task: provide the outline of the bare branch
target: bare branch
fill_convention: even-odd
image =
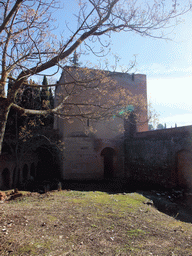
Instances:
[[[158,38],[165,38],[168,36],[163,34],[165,28],[169,28],[169,33],[173,23],[169,24],[170,19],[176,22],[176,18],[190,10],[192,6],[179,5],[176,1],[169,0],[169,1],[160,0],[142,1],[132,0],[128,1],[120,0],[85,0],[79,7],[79,15],[77,15],[77,28],[68,39],[60,41],[55,36],[51,34],[54,27],[54,23],[51,15],[53,8],[57,7],[57,0],[42,0],[32,1],[18,0],[14,1],[10,0],[0,1],[1,20],[0,29],[0,53],[1,57],[0,80],[0,114],[1,118],[0,123],[0,152],[7,118],[11,106],[17,108],[21,113],[32,114],[38,114],[55,113],[58,111],[60,115],[85,117],[90,116],[93,118],[103,117],[111,114],[120,106],[125,106],[125,92],[122,90],[115,95],[115,86],[104,79],[109,79],[107,74],[98,73],[95,78],[91,75],[81,78],[71,73],[70,80],[63,82],[64,93],[61,97],[60,103],[54,110],[26,110],[16,105],[15,100],[18,90],[27,84],[27,79],[34,75],[41,75],[45,71],[49,72],[49,68],[57,67],[57,73],[63,61],[67,62],[75,50],[82,45],[86,51],[90,51],[98,56],[105,56],[109,50],[111,33],[124,31],[137,33],[143,36]],[[13,77],[14,82],[9,91],[8,95],[5,94],[7,78]],[[100,105],[101,98],[109,92],[112,96],[113,100],[108,99]],[[72,97],[77,97],[80,95],[84,95],[84,105],[81,101],[76,104]],[[89,91],[90,99],[85,99],[84,92]],[[41,85],[31,85],[31,87],[45,87]],[[96,42],[101,48],[97,50]],[[136,99],[133,103],[137,104]],[[56,85],[50,84],[51,87]],[[131,99],[128,97],[127,102]]]
[[[5,18],[3,22],[0,27],[0,33],[3,31],[13,15],[19,8],[21,4],[23,1],[24,0],[17,0],[15,4],[9,13]]]

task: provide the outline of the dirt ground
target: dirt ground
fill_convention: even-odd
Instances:
[[[42,194],[26,192],[18,192],[19,196],[10,195],[11,190],[6,192],[7,196],[6,200],[0,200],[0,255],[47,255],[51,256],[62,255],[70,256],[75,255],[140,255],[192,255],[192,229],[190,209],[184,209],[184,204],[167,203],[170,196],[164,192],[160,193],[156,191],[140,191],[132,193],[118,192],[87,191],[67,190],[53,191]]]

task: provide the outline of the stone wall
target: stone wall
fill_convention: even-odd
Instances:
[[[171,187],[180,186],[192,188],[192,155],[191,151],[192,133],[192,126],[185,126],[187,127],[182,127],[160,130],[138,133],[134,134],[134,136],[126,136],[125,141],[125,168],[126,178],[146,186],[155,185],[166,187]]]
[[[113,112],[113,118],[109,119],[108,114],[110,112],[103,113],[102,108],[108,101],[112,106],[120,99],[125,96],[118,95],[117,88],[126,94],[125,100],[126,108],[131,108],[133,103],[128,96],[131,94],[140,98],[140,105],[147,105],[146,79],[146,75],[140,74],[131,75],[126,73],[101,71],[92,69],[68,67],[64,67],[61,77],[56,87],[55,95],[55,106],[58,106],[61,101],[66,97],[65,103],[64,116],[60,116],[54,118],[54,128],[59,130],[61,136],[61,140],[64,145],[63,154],[62,179],[74,179],[78,180],[89,179],[124,178],[124,137],[123,133],[124,129],[124,117],[119,113],[125,110],[121,106],[116,114],[116,106]],[[82,120],[80,116],[79,108],[81,108],[80,103],[85,103],[90,101],[92,105],[99,105],[100,108],[90,109],[90,106],[81,111],[90,112],[98,112],[102,118],[96,118],[87,116],[87,119]],[[148,125],[147,108],[143,108],[138,118],[140,125],[136,125],[137,131],[148,131]],[[90,81],[90,82],[83,85],[82,81]],[[69,118],[64,118],[67,112]],[[70,88],[74,90],[70,95]],[[80,85],[75,81],[81,81]],[[69,109],[67,103],[71,103]],[[105,119],[103,114],[107,115]],[[75,105],[80,106],[74,108]],[[69,119],[70,113],[72,117]],[[87,88],[85,91],[85,85]],[[74,106],[71,105],[74,102]]]
[[[109,140],[99,139],[95,137],[90,136],[76,135],[76,137],[65,137],[63,140],[64,144],[63,155],[63,159],[62,178],[65,180],[100,180],[105,178],[105,175],[109,178],[124,178],[124,160],[123,139],[113,140]],[[113,156],[106,156],[107,152],[112,152]],[[105,165],[106,161],[109,166],[107,170]],[[107,175],[106,172],[111,172]]]
[[[62,178],[65,179],[93,179],[102,177],[102,162],[101,162],[97,159],[97,155],[94,149],[94,144],[91,138],[87,137],[70,137],[64,139],[64,150],[63,169]],[[98,161],[98,165],[96,165],[97,160]],[[97,166],[97,168],[94,167]]]

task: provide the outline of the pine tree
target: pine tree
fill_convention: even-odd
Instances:
[[[42,85],[47,87],[43,87],[41,90],[40,96],[41,98],[41,105],[42,109],[45,109],[50,108],[49,97],[48,82],[46,77],[45,74],[43,80]]]
[[[53,94],[51,88],[49,90],[49,94],[50,108],[53,109],[54,107],[54,99]]]
[[[70,61],[73,67],[79,67],[80,66],[79,57],[75,49],[73,56]]]
[[[42,85],[48,85],[47,76],[46,78],[45,74],[43,80]]]

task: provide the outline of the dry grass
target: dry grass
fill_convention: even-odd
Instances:
[[[147,200],[144,196],[136,193],[118,194],[110,194],[102,192],[54,191],[41,195],[36,193],[26,194],[22,197],[12,201],[7,201],[1,204],[0,213],[0,255],[69,255],[123,255],[192,255],[192,225],[177,220],[160,212],[153,207],[143,203]]]

